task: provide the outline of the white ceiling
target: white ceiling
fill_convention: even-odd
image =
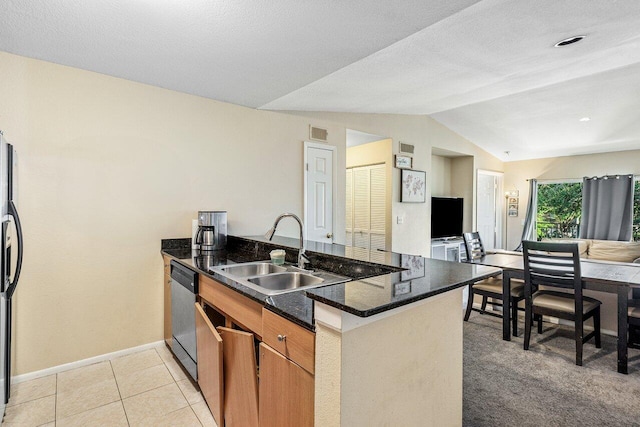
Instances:
[[[382,140],[387,138],[378,135],[362,132],[355,130],[350,129],[346,129],[346,147],[352,147]]]
[[[393,3],[386,0],[315,1],[271,0],[267,2],[218,0],[20,0],[0,1],[0,50],[246,106],[261,109],[413,114],[427,114],[503,160],[513,160],[640,148],[640,0],[481,0],[407,0]],[[558,41],[577,34],[588,36],[582,42],[559,49],[552,46]],[[581,117],[591,117],[589,122],[579,122]]]

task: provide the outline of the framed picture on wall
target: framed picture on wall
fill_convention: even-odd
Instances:
[[[412,167],[412,157],[403,155],[395,155],[395,166],[396,168],[405,169],[411,169]]]
[[[406,203],[424,203],[426,200],[426,172],[424,171],[411,170],[407,169],[401,169],[401,182],[402,186],[401,193],[401,202]]]

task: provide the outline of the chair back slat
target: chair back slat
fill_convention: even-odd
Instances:
[[[525,270],[525,286],[533,287],[540,285],[564,288],[573,289],[577,300],[582,310],[582,283],[579,253],[577,244],[567,243],[553,243],[545,242],[523,241],[523,251]]]
[[[480,237],[479,232],[469,232],[463,234],[464,241],[468,260],[475,260],[481,258],[486,255],[486,253],[482,241]]]

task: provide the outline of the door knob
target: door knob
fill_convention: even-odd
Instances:
[[[331,233],[327,233],[326,236],[328,238],[332,238],[333,236],[333,234]]]

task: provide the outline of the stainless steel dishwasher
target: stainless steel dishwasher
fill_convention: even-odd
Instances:
[[[172,350],[174,354],[180,362],[193,378],[197,381],[197,364],[195,318],[195,308],[196,296],[198,292],[198,274],[192,270],[172,260],[170,264],[171,268],[171,298],[172,342]]]

